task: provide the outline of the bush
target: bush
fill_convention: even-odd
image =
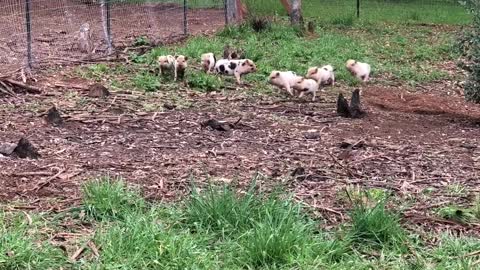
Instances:
[[[467,60],[470,64],[463,68],[469,72],[467,80],[464,87],[465,97],[468,100],[476,103],[480,103],[480,3],[476,0],[467,0],[462,3],[466,6],[468,11],[472,13],[473,17],[473,26],[472,33],[466,37],[470,39],[468,43],[470,46],[469,50],[469,55],[467,55]],[[465,40],[461,43],[465,44]]]

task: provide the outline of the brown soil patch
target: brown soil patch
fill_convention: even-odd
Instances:
[[[25,200],[42,208],[59,207],[80,199],[81,184],[88,179],[106,175],[122,177],[132,184],[141,186],[147,198],[161,200],[179,200],[189,190],[192,178],[199,185],[208,181],[232,183],[240,188],[247,188],[256,174],[263,190],[283,182],[298,198],[314,206],[331,225],[342,221],[344,216],[333,214],[332,210],[345,214],[348,208],[337,197],[346,186],[355,185],[389,190],[402,200],[413,196],[415,201],[407,212],[413,223],[431,225],[432,208],[424,207],[447,201],[464,205],[469,203],[480,185],[480,128],[463,116],[477,117],[478,106],[427,95],[406,95],[404,103],[398,103],[399,97],[394,90],[373,87],[363,93],[368,117],[356,120],[336,117],[334,102],[309,102],[296,99],[289,100],[283,95],[253,98],[234,91],[223,94],[201,94],[185,90],[175,91],[176,101],[169,100],[164,91],[151,96],[140,93],[113,92],[106,100],[88,97],[87,91],[58,89],[42,96],[29,95],[2,99],[0,138],[5,142],[15,142],[23,135],[38,148],[42,157],[37,160],[0,157],[0,201]],[[212,118],[235,123],[241,117],[239,125],[228,131],[218,131],[202,127],[201,123]],[[55,104],[65,120],[63,127],[55,127],[46,123],[42,114]],[[434,221],[440,227],[478,232],[477,227]],[[454,184],[463,186],[468,190],[465,194],[451,197],[447,187]],[[192,105],[189,109],[164,110],[162,104],[179,102]],[[290,176],[300,167],[305,170],[305,176],[298,178]],[[360,143],[353,149],[341,148],[345,142]],[[150,113],[145,108],[156,104],[160,108]],[[425,189],[431,190],[429,196],[420,196]],[[429,114],[418,110],[429,106]],[[335,100],[333,94],[325,100]],[[461,114],[452,114],[462,108]]]
[[[480,124],[480,105],[466,102],[463,97],[453,96],[437,96],[430,93],[429,94],[421,93],[411,93],[394,88],[387,88],[373,87],[364,91],[365,100],[370,104],[382,109],[418,114],[441,115],[460,118],[469,119]]]

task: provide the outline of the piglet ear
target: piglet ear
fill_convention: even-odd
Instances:
[[[178,57],[178,55],[175,55],[174,58],[177,59]]]
[[[188,57],[186,55],[184,59],[185,59],[186,62],[188,59]]]
[[[277,72],[276,75],[276,77],[279,77],[280,76],[280,72]]]

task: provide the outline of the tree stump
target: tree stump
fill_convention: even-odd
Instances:
[[[349,105],[348,102],[344,96],[340,93],[337,100],[337,114],[342,117],[351,118],[360,118],[364,116],[366,112],[361,109],[360,94],[360,89],[356,89],[352,92],[352,97]]]
[[[25,138],[21,138],[13,152],[14,153],[20,158],[26,158],[37,159],[41,157],[36,148]]]
[[[55,106],[51,108],[50,108],[47,113],[46,120],[48,123],[54,126],[62,126],[63,124],[63,120]]]
[[[350,112],[351,118],[360,118],[366,113],[361,109],[360,98],[360,91],[359,89],[355,89],[352,94],[352,97],[350,103]]]
[[[89,87],[89,96],[92,97],[101,98],[105,98],[110,95],[110,93],[106,87],[98,83],[95,83]]]
[[[340,93],[337,100],[337,114],[342,117],[346,117],[346,118],[350,117],[350,110],[348,102],[345,98],[342,93]]]

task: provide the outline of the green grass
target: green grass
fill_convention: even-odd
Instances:
[[[305,209],[280,192],[275,192],[269,195],[258,193],[254,185],[246,193],[238,193],[230,187],[208,187],[201,191],[195,192],[184,202],[165,204],[144,201],[137,190],[131,188],[124,182],[117,179],[103,178],[85,183],[83,206],[60,214],[29,212],[29,218],[22,212],[1,212],[0,217],[0,269],[214,269],[422,269],[475,269],[480,256],[472,253],[480,249],[480,240],[446,233],[438,236],[439,242],[434,246],[426,245],[417,235],[401,227],[397,215],[385,209],[383,201],[372,207],[358,205],[352,209],[351,220],[330,231],[322,230],[319,225],[322,221],[313,219],[306,215]],[[63,242],[64,251],[50,241],[52,235],[66,230],[74,235],[81,234],[73,241]],[[76,261],[70,261],[69,256],[81,246],[86,246],[85,250]],[[90,240],[98,249],[99,257],[85,244]],[[90,222],[79,214],[83,208]],[[89,232],[83,235],[87,226]]]
[[[192,65],[199,65],[200,54],[204,52],[214,52],[220,56],[225,44],[230,44],[245,50],[246,56],[257,63],[258,72],[245,76],[246,81],[255,84],[254,89],[261,91],[272,88],[267,83],[266,79],[272,70],[290,70],[303,75],[309,67],[327,64],[332,64],[336,69],[336,80],[353,86],[358,83],[347,71],[344,67],[346,60],[351,58],[370,63],[373,70],[373,76],[380,83],[387,83],[393,81],[402,82],[406,85],[413,85],[451,77],[448,73],[437,68],[440,64],[446,61],[453,61],[457,56],[454,48],[454,32],[440,32],[432,27],[402,26],[389,24],[377,25],[350,26],[346,28],[342,26],[322,27],[317,28],[317,37],[303,37],[300,32],[284,24],[274,24],[267,30],[257,34],[248,24],[237,27],[229,27],[224,30],[214,37],[193,37],[181,46],[163,47],[155,49],[149,54],[145,55],[138,59],[140,63],[147,63],[153,68],[155,64],[155,58],[163,54],[184,54],[190,57]],[[211,90],[216,87],[222,88],[223,84],[210,76],[199,74],[199,71],[189,70],[187,77],[192,88]],[[233,79],[222,77],[227,83]]]
[[[394,1],[368,0],[361,1],[360,14],[360,19],[356,18],[356,0],[341,1],[321,0],[302,0],[304,16],[308,19],[313,19],[321,23],[328,23],[346,21],[349,25],[351,20],[366,23],[371,23],[386,22],[419,24],[423,23],[442,24],[467,24],[470,20],[470,15],[468,15],[460,4],[454,1],[431,1],[409,0]],[[246,0],[250,10],[257,14],[264,15],[280,15],[285,16],[286,12],[281,4],[279,0]]]
[[[405,242],[407,241],[406,234],[400,225],[398,216],[385,209],[385,202],[382,200],[372,207],[368,207],[365,203],[360,203],[355,206],[350,215],[352,222],[352,226],[349,232],[349,237],[353,243],[363,246],[369,246],[375,248],[381,248],[386,246],[398,249],[405,249]]]
[[[124,215],[141,211],[145,208],[145,202],[137,192],[126,187],[125,183],[120,179],[112,179],[107,177],[105,178],[101,178],[90,182],[83,186],[84,200],[84,204],[87,214],[91,217],[97,220],[104,220],[121,219],[125,217]]]
[[[165,78],[161,78],[154,73],[157,68],[156,58],[160,55],[169,54],[183,54],[189,57],[189,67],[186,73],[187,86],[191,89],[207,92],[228,89],[235,83],[232,77],[208,75],[199,70],[201,53],[213,52],[220,58],[226,43],[245,51],[246,57],[256,62],[258,72],[244,76],[244,80],[251,86],[246,93],[253,94],[264,94],[279,93],[267,83],[267,78],[272,70],[291,70],[303,76],[309,67],[330,64],[336,68],[336,79],[341,85],[354,86],[359,84],[348,72],[345,67],[345,60],[354,59],[371,64],[373,83],[393,85],[413,86],[439,80],[453,79],[455,75],[442,68],[444,63],[456,61],[460,54],[455,48],[457,27],[444,27],[391,23],[372,23],[358,20],[350,15],[346,15],[334,19],[327,23],[317,24],[315,36],[305,35],[297,29],[293,28],[284,20],[280,19],[259,33],[254,31],[248,22],[239,26],[227,27],[213,37],[198,36],[188,39],[185,43],[156,48],[149,53],[140,55],[132,53],[129,58],[133,64],[128,66],[107,66],[99,64],[83,68],[79,71],[81,76],[98,80],[105,80],[116,89],[134,89],[150,92],[169,89],[174,90],[178,88],[177,84]],[[137,42],[147,42],[140,38]]]

